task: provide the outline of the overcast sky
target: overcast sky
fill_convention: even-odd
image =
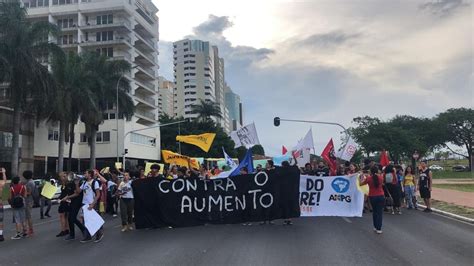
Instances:
[[[473,107],[473,2],[468,0],[381,1],[371,0],[344,1],[334,0],[323,1],[229,0],[153,0],[159,9],[160,27],[160,74],[172,80],[172,42],[187,37],[208,40],[219,47],[221,56],[225,61],[225,79],[233,90],[240,95],[244,105],[244,123],[255,122],[262,143],[268,155],[280,154],[282,144],[292,148],[304,135],[311,125],[283,123],[278,129],[273,126],[273,117],[339,122],[347,127],[351,126],[352,117],[369,115],[385,119],[401,114],[431,117],[444,110],[454,107]],[[331,137],[338,144],[341,136],[338,128],[322,125],[312,125],[318,155]]]

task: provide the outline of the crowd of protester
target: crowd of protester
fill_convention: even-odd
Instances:
[[[104,235],[103,227],[93,236],[89,234],[84,222],[82,206],[86,206],[90,210],[94,209],[103,216],[107,214],[113,217],[120,215],[122,225],[121,232],[133,231],[134,199],[132,188],[132,182],[136,179],[154,177],[170,179],[185,178],[213,179],[226,169],[215,166],[209,169],[204,164],[198,169],[187,167],[172,165],[162,170],[158,164],[153,164],[149,173],[145,174],[145,170],[141,168],[131,172],[125,172],[120,169],[87,170],[83,175],[63,172],[59,173],[57,184],[61,190],[58,207],[60,232],[56,236],[71,241],[76,239],[75,226],[82,232],[81,242],[100,242]],[[421,162],[416,175],[411,166],[389,165],[383,167],[367,159],[361,167],[353,163],[340,164],[337,170],[337,175],[345,175],[359,178],[360,185],[368,185],[369,192],[365,199],[364,212],[368,211],[372,212],[374,229],[375,233],[382,233],[382,219],[384,211],[393,214],[401,214],[402,207],[409,209],[417,209],[416,192],[419,191],[426,207],[425,212],[431,212],[431,173],[425,162]],[[16,228],[16,233],[11,239],[20,239],[34,236],[34,231],[32,218],[33,198],[34,194],[39,195],[39,188],[34,184],[32,171],[24,171],[21,178],[17,176],[12,178],[8,200],[11,207]],[[330,171],[323,161],[306,164],[300,168],[302,174],[323,177],[330,176]],[[50,218],[51,200],[41,196],[40,201],[40,219]],[[3,201],[0,193],[0,241],[4,241],[3,232],[3,220],[4,216]],[[271,171],[275,166],[273,160],[268,160],[265,166],[257,165],[254,171]],[[0,168],[0,192],[6,184],[6,169]],[[240,174],[249,174],[248,168],[244,167],[240,169]],[[283,225],[292,225],[291,219],[285,219]],[[274,221],[263,221],[259,224],[274,224]],[[282,167],[290,167],[289,162],[283,162]],[[251,225],[250,222],[243,225]],[[47,182],[56,183],[52,180]]]

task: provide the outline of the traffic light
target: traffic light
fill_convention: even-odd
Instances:
[[[274,126],[277,127],[280,125],[280,118],[279,117],[275,117],[274,120]]]

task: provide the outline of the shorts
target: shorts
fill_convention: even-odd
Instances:
[[[430,199],[431,197],[431,192],[428,188],[424,187],[421,187],[420,190],[420,197],[424,199]]]
[[[4,216],[4,207],[2,203],[0,201],[0,224],[3,224]]]
[[[65,202],[61,202],[58,208],[58,213],[66,213],[70,212],[70,207],[69,203]]]
[[[33,202],[26,202],[24,209],[25,211],[25,218],[28,219],[32,219],[32,214]]]
[[[25,223],[26,219],[26,210],[23,206],[22,208],[16,209],[14,209],[12,208],[14,220],[16,224],[21,224]]]

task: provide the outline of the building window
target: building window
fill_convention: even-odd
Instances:
[[[97,25],[112,24],[113,24],[113,16],[112,14],[108,14],[106,15],[101,15],[96,17],[96,21]]]
[[[96,139],[96,143],[99,143],[110,142],[110,133],[109,131],[106,131],[102,132],[97,132]]]
[[[85,133],[81,133],[80,136],[80,143],[86,143],[88,139]]]
[[[58,141],[59,139],[59,132],[60,131],[56,130],[49,129],[48,132],[48,140],[53,141]]]
[[[0,132],[0,147],[5,148],[12,148],[12,142],[13,134],[9,132]]]
[[[96,41],[108,41],[113,40],[113,31],[106,31],[104,32],[97,32],[96,35]]]
[[[145,145],[154,147],[155,145],[156,147],[156,138],[151,137],[144,135],[133,133],[131,135],[131,142],[133,143]]]
[[[97,48],[96,51],[98,54],[99,55],[107,56],[108,57],[112,57],[114,56],[113,52],[113,48],[111,47],[107,47],[109,48]]]

